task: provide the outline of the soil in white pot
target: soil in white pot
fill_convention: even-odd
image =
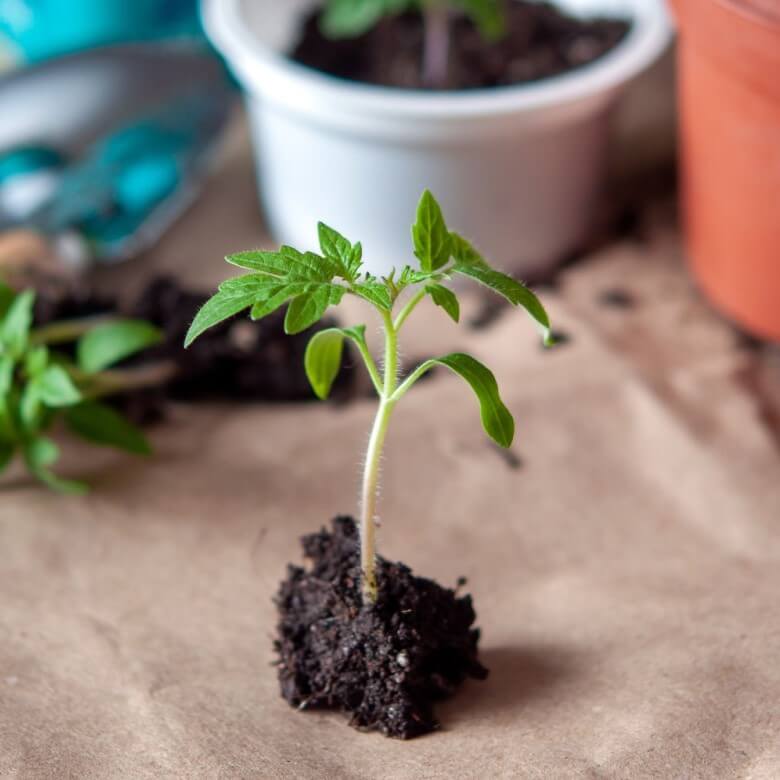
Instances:
[[[615,47],[628,33],[631,25],[626,20],[603,18],[583,19],[566,15],[550,4],[518,0],[507,5],[507,33],[498,41],[487,41],[466,17],[455,17],[452,22],[448,77],[443,89],[472,89],[514,85],[538,80],[557,75],[585,65],[601,57]],[[300,38],[291,55],[297,62],[337,77],[384,86],[413,89],[426,88],[423,79],[423,25],[420,13],[410,12],[386,18],[369,32],[356,38],[334,40],[323,36],[319,23],[320,12],[316,10],[305,19]]]

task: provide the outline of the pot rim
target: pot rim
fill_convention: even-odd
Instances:
[[[325,74],[294,62],[284,55],[266,45],[246,27],[241,10],[242,0],[203,0],[202,13],[205,28],[212,41],[252,91],[298,110],[304,105],[332,114],[337,110],[407,119],[444,119],[515,115],[568,105],[609,93],[649,66],[665,49],[672,37],[672,25],[662,0],[631,0],[631,28],[627,36],[612,50],[593,62],[563,74],[527,84],[465,91],[455,93],[397,89],[349,81]]]

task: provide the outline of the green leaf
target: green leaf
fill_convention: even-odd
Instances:
[[[33,307],[35,299],[35,293],[31,290],[26,290],[15,297],[8,309],[0,331],[0,341],[11,355],[18,357],[22,355],[27,345],[28,337],[33,318]]]
[[[338,231],[319,221],[318,226],[319,241],[321,250],[326,257],[337,259],[343,267],[342,276],[350,281],[354,281],[362,263],[362,245],[358,243],[354,246],[342,235]]]
[[[33,433],[37,431],[41,424],[42,410],[42,405],[39,391],[36,383],[32,382],[27,384],[22,392],[19,404],[18,411],[22,426],[27,433]]]
[[[455,266],[451,269],[455,272],[473,279],[501,295],[514,305],[523,307],[539,327],[546,345],[551,345],[552,341],[549,318],[542,304],[532,291],[520,282],[505,274],[490,268],[475,249],[464,239],[456,236]]]
[[[290,334],[299,333],[312,325],[322,317],[329,306],[339,304],[346,290],[343,286],[333,284],[319,285],[315,291],[298,296],[293,299],[287,310],[284,325],[285,333]]]
[[[11,392],[4,396],[0,396],[0,439],[9,442],[14,442],[18,438],[16,430],[17,427],[12,410],[13,405],[12,400],[15,393]]]
[[[426,292],[430,295],[434,303],[445,310],[445,311],[456,323],[459,322],[460,308],[458,300],[455,294],[448,288],[438,284],[428,284],[425,288]]]
[[[85,401],[68,409],[65,413],[65,422],[75,433],[87,440],[97,444],[109,446],[138,455],[147,455],[151,453],[151,448],[143,433],[124,417],[108,405],[91,401]]]
[[[338,260],[323,257],[311,252],[302,253],[290,246],[282,246],[278,252],[264,251],[252,251],[239,253],[225,257],[229,263],[266,276],[276,277],[278,281],[331,281],[341,268]],[[233,279],[228,282],[237,282],[237,279]]]
[[[160,342],[164,336],[160,330],[147,322],[139,320],[119,320],[94,327],[78,340],[76,351],[77,363],[83,371],[91,373],[101,371],[138,352]]]
[[[267,275],[282,277],[286,275],[288,270],[287,265],[283,257],[279,252],[260,250],[248,250],[224,257],[226,261],[231,264],[248,270]]]
[[[50,407],[58,408],[72,405],[79,402],[82,397],[65,369],[58,365],[49,365],[42,374],[32,381],[30,386],[34,388],[41,402]]]
[[[390,291],[384,283],[371,279],[353,285],[352,292],[368,301],[378,308],[384,309],[389,311],[392,307],[392,299]]]
[[[429,190],[425,190],[418,205],[416,221],[412,228],[412,233],[415,255],[420,261],[422,272],[436,271],[447,263],[451,255],[451,247],[450,236],[439,205]]]
[[[57,461],[60,453],[59,448],[52,440],[44,437],[40,437],[28,442],[25,446],[25,458],[29,459],[30,464],[37,468],[49,466]]]
[[[352,245],[350,241],[334,229],[322,222],[318,222],[318,234],[320,249],[326,257],[331,257],[345,260],[350,257],[352,249]]]
[[[328,0],[320,20],[320,28],[326,37],[335,38],[356,37],[368,31],[386,14],[402,10],[410,5],[410,0]]]
[[[348,333],[344,330],[339,328],[331,328],[316,332],[309,341],[305,352],[304,363],[306,374],[313,389],[318,398],[325,400],[329,395],[331,388],[340,368],[343,351],[343,342]],[[359,326],[360,338],[364,338],[365,326]]]
[[[455,0],[456,4],[460,6],[473,21],[482,35],[489,41],[496,41],[506,33],[506,17],[504,0]]]
[[[0,355],[0,398],[4,398],[10,390],[13,382],[14,368],[14,362],[10,355]]]
[[[290,246],[284,246],[277,252],[250,252],[229,256],[228,261],[246,268],[251,268],[258,273],[230,280],[220,285],[220,294],[234,296],[251,296],[251,316],[256,319],[266,316],[287,302],[291,301],[285,321],[285,327],[288,333],[295,333],[305,329],[318,320],[329,306],[339,303],[347,288],[332,282],[333,278],[345,271],[344,262],[338,257],[322,257],[310,252],[302,253]],[[346,251],[346,246],[338,241],[332,233],[326,234],[326,241],[335,241],[341,246],[333,251]],[[203,331],[202,324],[196,317],[197,330]],[[350,256],[356,252],[352,246],[349,251]],[[210,318],[204,318],[205,323],[209,323]],[[189,334],[187,343],[192,342]]]
[[[436,272],[432,271],[426,272],[419,271],[408,266],[405,266],[399,278],[399,285],[403,287],[412,284],[416,284],[426,282],[437,282],[447,278],[447,274],[443,272]]]
[[[17,294],[12,289],[0,281],[0,320],[2,320],[6,315]]]
[[[12,443],[0,441],[0,473],[4,472],[10,463],[15,453],[15,447]]]
[[[29,377],[35,377],[41,374],[45,369],[49,361],[49,352],[46,346],[41,345],[28,351],[25,357],[25,371]]]
[[[48,487],[64,495],[79,496],[86,495],[89,491],[89,487],[85,482],[62,478],[47,469],[39,469],[33,472],[36,477]]]
[[[452,255],[457,266],[478,266],[486,268],[491,268],[488,264],[470,242],[455,232],[451,232],[450,236]]]
[[[209,328],[237,314],[243,310],[253,305],[257,297],[255,289],[239,289],[237,290],[220,290],[201,307],[197,314],[186,335],[184,344],[185,348],[189,347],[196,338]]]
[[[496,380],[492,372],[483,364],[471,356],[463,353],[454,353],[449,355],[429,361],[428,362],[445,366],[467,381],[478,398],[482,423],[487,434],[500,446],[507,448],[511,445],[514,435],[514,419],[500,397]]]
[[[53,489],[66,494],[79,495],[86,493],[89,488],[83,483],[61,478],[54,474],[47,468],[59,459],[59,449],[53,441],[44,437],[39,437],[26,443],[24,447],[24,458],[30,472],[41,481]]]
[[[277,285],[267,291],[270,295],[254,303],[251,310],[250,315],[253,320],[258,320],[270,314],[295,297],[304,293],[309,287],[308,283],[297,283],[294,285]]]
[[[356,276],[362,266],[363,251],[361,242],[358,242],[353,245],[348,264],[348,269]]]

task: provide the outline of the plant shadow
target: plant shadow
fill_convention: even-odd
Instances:
[[[531,645],[519,647],[503,647],[487,648],[480,653],[480,661],[490,670],[486,681],[468,681],[453,698],[440,704],[437,708],[438,715],[447,728],[461,720],[479,717],[489,712],[491,716],[499,715],[503,718],[509,718],[525,710],[535,700],[554,695],[562,684],[571,682],[585,670],[585,663],[582,655],[567,647],[548,645]]]

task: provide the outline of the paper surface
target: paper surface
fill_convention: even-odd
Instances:
[[[523,312],[507,312],[487,329],[456,328],[434,307],[420,307],[407,328],[418,336],[404,347],[407,358],[467,349],[491,365],[518,426],[516,469],[485,439],[470,390],[443,371],[404,398],[389,433],[383,479],[380,551],[447,585],[466,575],[478,611],[488,682],[468,682],[455,698],[439,707],[442,731],[407,743],[356,733],[339,714],[295,712],[279,699],[270,646],[276,619],[271,599],[288,560],[299,561],[298,537],[354,508],[360,460],[374,409],[368,399],[345,406],[177,406],[152,436],[157,455],[146,461],[67,445],[69,470],[93,481],[91,496],[65,499],[13,478],[0,492],[0,776],[26,778],[770,778],[780,777],[780,460],[778,442],[747,382],[755,359],[699,300],[681,269],[676,239],[660,219],[647,243],[618,246],[567,272],[560,292],[544,294],[557,328],[571,335],[571,342],[545,353]],[[264,243],[255,215],[248,159],[243,146],[206,197],[151,258],[105,275],[106,285],[132,289],[153,269],[175,269],[187,279],[213,284],[227,271],[219,260],[226,252]],[[633,309],[611,309],[596,302],[605,289],[618,286],[635,294]],[[479,305],[471,295],[464,319]]]

